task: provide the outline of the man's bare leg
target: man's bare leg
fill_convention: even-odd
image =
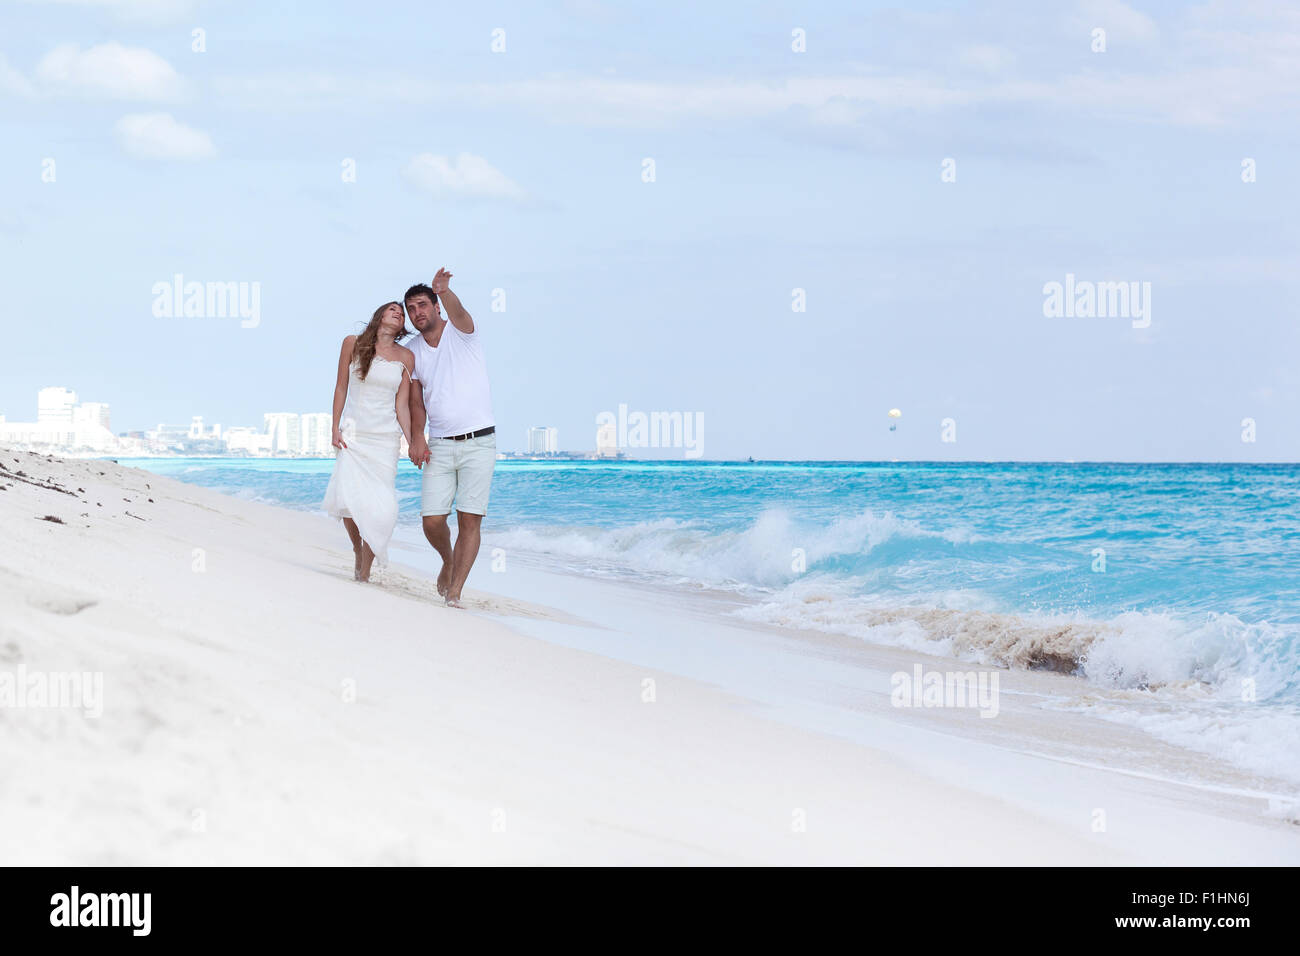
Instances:
[[[421,520],[425,537],[442,558],[443,564],[437,579],[436,587],[439,595],[446,596],[452,579],[453,565],[453,549],[446,515],[427,515]]]
[[[457,516],[458,529],[454,553],[454,560],[452,576],[446,596],[447,605],[459,607],[462,589],[476,559],[480,546],[482,516],[458,511]]]
[[[361,581],[362,555],[363,540],[360,535],[359,530],[353,519],[344,517],[343,522],[351,541],[354,552],[354,580]]]

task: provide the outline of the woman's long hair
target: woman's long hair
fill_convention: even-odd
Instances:
[[[376,352],[377,342],[382,314],[390,306],[397,305],[400,311],[403,307],[401,302],[393,301],[382,305],[376,310],[364,331],[357,336],[354,347],[353,357],[358,362],[360,379],[365,380]],[[405,327],[405,320],[403,317],[403,326],[394,339],[399,342],[412,333]]]

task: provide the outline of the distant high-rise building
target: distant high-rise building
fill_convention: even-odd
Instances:
[[[0,442],[11,443],[22,446],[37,446],[58,449],[71,448],[75,443],[76,433],[72,426],[58,423],[20,423],[0,422]]]
[[[554,454],[558,452],[558,433],[556,428],[543,426],[530,427],[527,433],[528,453],[532,455],[541,455]]]
[[[608,422],[598,426],[596,434],[596,456],[601,457],[618,457],[616,424]]]
[[[228,453],[254,455],[258,456],[271,454],[271,436],[254,428],[234,426],[225,429],[224,436],[225,445]]]
[[[97,451],[108,451],[113,449],[116,444],[116,439],[111,430],[109,405],[103,403],[81,403],[73,408],[73,447],[90,448]]]
[[[182,450],[189,439],[189,426],[160,423],[154,429],[146,431],[146,440],[151,451],[158,453],[174,453]]]
[[[0,423],[0,440],[27,446],[59,451],[80,452],[88,450],[100,453],[117,451],[117,440],[110,430],[109,406],[102,403],[77,404],[75,392],[60,386],[40,389],[37,396],[38,414],[35,423]]]
[[[38,391],[38,414],[37,423],[45,425],[73,425],[73,410],[77,400],[76,393],[63,387],[47,387]]]
[[[271,454],[298,454],[301,447],[301,419],[297,413],[264,413],[264,430],[270,437]]]
[[[78,427],[99,427],[111,431],[110,407],[107,403],[87,402],[75,406],[73,414],[73,424]]]
[[[300,453],[307,456],[320,457],[328,457],[333,453],[332,442],[332,415],[328,413],[306,413],[301,416],[301,440]]]
[[[189,430],[188,437],[192,439],[202,439],[204,436],[203,416],[193,416]]]

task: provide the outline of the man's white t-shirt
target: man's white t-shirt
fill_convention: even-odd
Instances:
[[[413,352],[415,359],[415,380],[421,384],[428,421],[427,435],[431,438],[450,437],[471,432],[494,425],[485,355],[478,332],[466,334],[447,321],[436,349],[430,346],[419,333],[401,343]]]

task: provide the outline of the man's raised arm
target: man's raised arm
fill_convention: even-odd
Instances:
[[[475,328],[473,320],[456,295],[449,287],[449,282],[453,275],[444,268],[440,268],[437,273],[432,283],[432,288],[437,295],[449,321],[460,331],[467,334],[473,333]]]

